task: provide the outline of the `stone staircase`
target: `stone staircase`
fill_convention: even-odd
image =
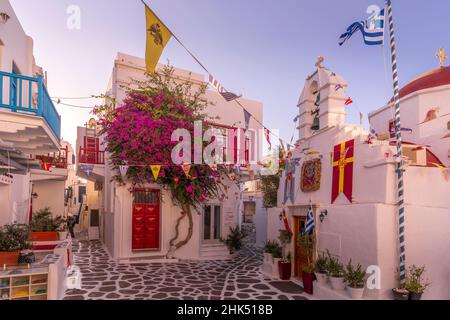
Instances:
[[[204,244],[201,246],[200,259],[201,260],[226,260],[231,258],[231,256],[227,247],[222,243],[219,243],[215,244]]]

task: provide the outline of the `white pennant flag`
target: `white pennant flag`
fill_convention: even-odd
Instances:
[[[122,177],[125,177],[127,174],[129,167],[130,166],[124,165],[120,166],[119,167],[120,173]]]

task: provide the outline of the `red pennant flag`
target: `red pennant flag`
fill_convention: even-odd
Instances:
[[[333,166],[332,196],[331,203],[334,203],[340,193],[343,193],[352,204],[353,201],[352,197],[353,181],[354,152],[354,144],[355,140],[351,140],[334,147]]]
[[[293,233],[291,227],[290,229],[289,223],[287,218],[285,209],[283,209],[282,216],[285,228],[285,230],[289,232],[289,233]]]
[[[353,101],[350,96],[345,102],[346,107],[347,106],[352,104],[353,102]]]
[[[266,139],[269,144],[269,151],[272,147],[272,146],[270,138],[270,131],[266,128],[264,128],[265,135]]]

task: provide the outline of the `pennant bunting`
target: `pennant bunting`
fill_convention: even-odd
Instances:
[[[157,181],[160,173],[161,167],[160,165],[151,165],[150,168],[152,172],[154,179],[155,183]]]
[[[245,129],[248,130],[249,128],[250,121],[251,117],[251,115],[248,111],[244,109],[245,126]]]
[[[350,97],[345,101],[345,105],[348,106],[352,104],[353,102],[353,101]]]
[[[285,164],[285,176],[284,191],[283,204],[287,203],[288,199],[290,199],[292,204],[294,204],[295,199],[294,188],[295,190],[295,185],[296,167],[294,162],[286,159]]]
[[[290,229],[289,221],[288,221],[285,209],[283,209],[282,214],[282,218],[284,225],[286,231],[290,233],[293,233],[291,227]]]
[[[191,164],[184,164],[182,165],[181,166],[183,171],[186,177],[189,178],[191,177],[190,173],[191,169]]]
[[[284,143],[281,139],[281,137],[279,140],[282,152],[283,152],[283,155],[286,155],[286,149],[284,145]]]
[[[165,47],[171,38],[172,34],[169,30],[149,7],[146,4],[146,30],[147,34],[146,55],[146,66],[147,72],[153,74],[155,71],[156,66]]]
[[[119,165],[119,170],[122,177],[126,177],[127,173],[129,169],[129,166],[127,165],[121,165],[120,167]]]
[[[212,87],[217,90],[218,93],[228,102],[229,102],[233,101],[242,97],[242,95],[239,96],[226,90],[212,75],[209,75],[209,82]]]
[[[81,165],[80,167],[83,172],[89,177],[92,173],[94,169],[94,165]]]
[[[334,147],[333,165],[332,196],[331,203],[334,203],[339,195],[339,194],[343,193],[352,204],[353,200],[352,198],[353,184],[353,177],[354,155],[354,146],[355,140],[351,140]]]
[[[269,150],[271,150],[272,146],[272,144],[270,138],[270,131],[266,128],[264,128],[265,136],[267,141],[269,145]]]

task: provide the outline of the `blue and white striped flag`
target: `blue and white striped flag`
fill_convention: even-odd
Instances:
[[[346,32],[341,35],[339,41],[339,45],[341,46],[349,39],[359,30],[363,35],[364,41],[366,45],[383,45],[384,41],[385,9],[381,9],[377,17],[366,21],[361,21],[353,23],[352,25],[348,27]]]
[[[315,226],[314,216],[312,208],[312,206],[311,205],[307,213],[306,221],[304,230],[304,234],[311,234],[314,232]]]

